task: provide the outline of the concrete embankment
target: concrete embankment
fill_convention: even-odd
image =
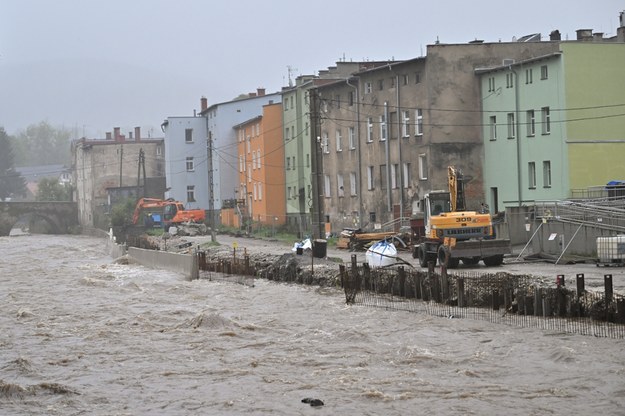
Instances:
[[[128,247],[128,256],[135,261],[140,264],[147,267],[162,269],[184,274],[189,279],[193,280],[199,278],[198,263],[197,256],[190,254],[181,254],[169,252],[143,249],[132,247]]]
[[[116,259],[126,255],[133,261],[146,267],[161,269],[183,274],[188,279],[195,279],[199,278],[198,260],[196,256],[191,254],[182,254],[163,251],[142,249],[118,244],[112,239],[110,234],[102,230],[96,229],[90,229],[82,231],[86,234],[105,239],[106,243],[106,251],[112,258]]]

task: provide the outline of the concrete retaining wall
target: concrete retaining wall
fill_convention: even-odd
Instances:
[[[199,269],[197,256],[189,254],[181,254],[161,251],[141,249],[133,247],[128,247],[128,256],[140,264],[147,267],[163,269],[183,274],[189,279],[193,280],[199,278]]]

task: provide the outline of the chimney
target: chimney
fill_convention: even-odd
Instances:
[[[617,42],[625,42],[625,26],[620,26],[622,27],[617,28]]]
[[[601,32],[597,32],[593,33],[593,41],[597,42],[601,42],[603,39],[603,33]]]
[[[128,136],[131,141],[133,138],[133,132],[128,132]]]
[[[265,94],[265,88],[257,88],[257,95],[260,96],[264,96]]]
[[[113,137],[116,142],[119,141],[120,137],[120,127],[114,127],[114,132]]]
[[[208,107],[207,104],[207,98],[205,97],[201,97],[201,112],[202,112],[206,111]]]
[[[112,140],[112,133],[110,132],[106,132],[106,140]]]
[[[580,41],[587,41],[592,39],[592,29],[580,29],[576,31],[577,35],[577,40]]]
[[[135,134],[135,141],[139,142],[141,140],[140,127],[139,128],[138,126],[134,128]]]
[[[560,41],[561,39],[561,35],[559,31],[559,30],[555,29],[557,30],[553,30],[550,34],[550,40],[553,41]]]

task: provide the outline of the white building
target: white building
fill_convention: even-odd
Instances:
[[[212,165],[213,197],[213,209],[218,212],[222,207],[223,201],[237,198],[238,182],[238,161],[236,132],[233,127],[262,114],[262,107],[267,104],[281,102],[281,94],[275,93],[266,95],[264,89],[258,89],[256,93],[245,94],[241,99],[215,104],[208,107],[206,98],[201,98],[201,111],[198,115],[183,117],[168,117],[162,125],[165,136],[166,174],[167,188],[166,197],[182,201],[189,208],[200,208],[209,210],[211,206],[209,190],[209,170]],[[208,163],[209,153],[212,153],[212,163]],[[209,150],[209,138],[213,146]]]

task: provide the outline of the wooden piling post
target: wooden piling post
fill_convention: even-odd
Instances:
[[[613,285],[612,274],[605,274],[604,277],[605,298],[606,308],[612,302],[613,298]]]
[[[465,301],[466,303],[464,288],[464,278],[460,277],[457,279],[458,289],[458,306],[461,307],[465,307]]]
[[[500,304],[499,293],[498,289],[494,289],[492,292],[492,309],[495,310],[499,310],[500,308]]]
[[[405,285],[406,275],[405,270],[403,266],[398,267],[399,285],[399,296],[404,297],[406,297]]]

